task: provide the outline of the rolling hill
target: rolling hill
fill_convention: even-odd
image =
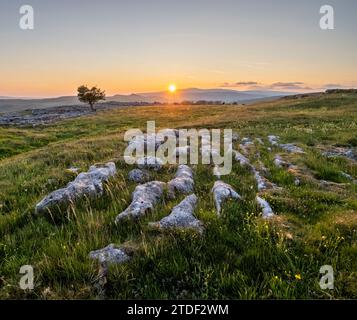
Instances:
[[[203,100],[210,101],[220,101],[228,103],[236,102],[241,103],[245,103],[262,99],[289,95],[294,93],[271,91],[242,91],[223,89],[204,89],[191,88],[187,89],[178,90],[173,96],[164,91],[148,93],[144,93],[125,95],[119,95],[108,96],[106,100],[108,102],[149,102],[147,103],[159,102],[163,103],[170,102],[175,102],[190,101],[194,102]],[[68,106],[80,104],[76,96],[62,96],[62,97],[38,99],[20,99],[12,97],[0,98],[0,112],[6,112],[19,111],[29,109],[39,109],[60,106]]]

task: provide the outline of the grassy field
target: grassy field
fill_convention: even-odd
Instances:
[[[43,299],[129,299],[183,298],[236,299],[357,298],[357,186],[346,179],[340,172],[345,172],[357,179],[357,163],[344,158],[328,158],[321,156],[320,150],[334,146],[357,146],[357,94],[330,94],[300,99],[286,99],[247,106],[165,106],[125,108],[33,128],[0,127],[0,299]],[[260,211],[254,200],[257,192],[255,180],[248,170],[235,163],[231,174],[222,178],[233,186],[242,197],[244,201],[227,203],[220,219],[216,215],[210,190],[215,180],[210,166],[194,166],[195,192],[200,199],[195,215],[205,223],[205,233],[201,236],[188,231],[160,232],[148,228],[148,222],[167,216],[176,202],[165,198],[153,212],[137,222],[126,222],[115,226],[114,219],[128,204],[135,184],[127,181],[127,173],[131,168],[122,161],[124,148],[123,133],[130,128],[146,128],[146,120],[155,120],[158,128],[231,128],[242,137],[261,137],[266,145],[255,144],[255,149],[270,172],[269,179],[281,187],[280,191],[266,192],[265,197],[279,217],[268,222],[260,218]],[[97,199],[84,199],[54,217],[34,214],[34,205],[47,194],[74,179],[75,175],[66,169],[74,165],[84,171],[93,163],[115,160],[119,174],[107,184],[105,196]],[[132,249],[135,255],[129,263],[111,267],[104,297],[96,287],[98,265],[87,257],[90,251],[104,247],[112,243]],[[285,170],[275,168],[273,161],[276,152],[295,164],[305,172],[300,186],[294,186],[294,177]],[[287,154],[275,146],[271,152],[267,151],[269,133],[279,135],[282,142],[294,142],[307,152],[302,155]],[[27,264],[34,265],[35,289],[29,293],[19,289],[20,267]],[[321,290],[319,284],[319,268],[324,265],[332,265],[335,272],[335,290]],[[167,182],[175,173],[175,167],[168,166],[154,176],[159,180]],[[252,164],[258,164],[255,151],[250,157]],[[321,186],[320,179],[335,182]]]

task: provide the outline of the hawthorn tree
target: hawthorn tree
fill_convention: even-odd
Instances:
[[[96,87],[92,87],[90,90],[87,86],[81,85],[83,86],[78,87],[78,95],[77,95],[80,102],[87,103],[89,104],[90,108],[93,111],[97,111],[94,107],[95,104],[101,100],[105,100],[105,92],[100,89]]]

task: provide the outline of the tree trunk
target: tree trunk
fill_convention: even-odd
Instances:
[[[93,103],[89,103],[91,111],[96,112],[96,108],[95,110],[94,105]]]

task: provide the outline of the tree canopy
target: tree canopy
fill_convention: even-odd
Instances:
[[[103,91],[99,88],[95,87],[95,86],[90,89],[87,86],[83,85],[79,87],[78,88],[78,96],[77,94],[79,101],[80,101],[84,103],[88,103],[92,111],[97,111],[94,107],[95,104],[101,100],[105,100],[105,91]]]

